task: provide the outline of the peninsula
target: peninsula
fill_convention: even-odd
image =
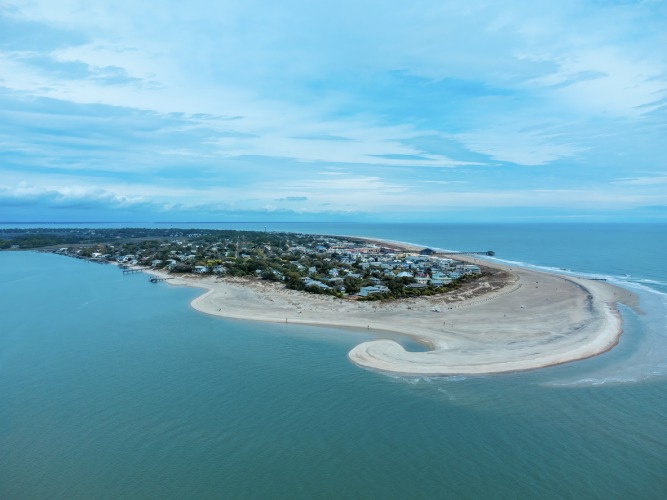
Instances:
[[[66,246],[51,245],[47,250],[102,262],[112,261],[147,271],[170,284],[203,288],[206,292],[192,301],[192,306],[201,312],[231,318],[364,329],[378,338],[352,348],[348,358],[361,367],[393,373],[415,375],[485,374],[534,369],[590,357],[611,349],[623,331],[616,303],[634,304],[633,294],[604,282],[511,267],[470,255],[443,256],[425,248],[365,239],[279,233],[219,232],[137,236],[124,242],[116,235],[104,244],[105,230],[96,230],[85,242],[82,237]],[[425,345],[426,352],[408,352],[395,339],[397,335],[406,335]],[[9,243],[25,241],[10,234]],[[218,258],[207,266],[213,251]],[[174,250],[174,244],[191,253]]]

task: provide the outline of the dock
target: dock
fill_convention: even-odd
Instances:
[[[479,255],[494,256],[495,252],[491,250],[486,251],[470,251],[448,252],[434,252],[429,255],[438,256],[445,256],[468,255]]]
[[[174,279],[171,277],[165,277],[167,278],[161,277],[154,277],[150,278],[150,280],[151,283],[157,283],[165,281],[170,279]]]
[[[139,269],[123,269],[122,271],[123,275],[130,274],[136,274],[143,273],[143,270]]]

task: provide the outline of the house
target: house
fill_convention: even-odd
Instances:
[[[361,287],[359,292],[359,296],[366,297],[370,295],[375,294],[387,293],[390,289],[388,287],[381,285],[374,286],[369,286]]]
[[[451,283],[453,281],[452,280],[448,278],[440,279],[435,279],[435,278],[431,280],[431,285],[435,287],[438,287],[446,285]]]
[[[207,266],[203,266],[199,265],[194,267],[194,273],[201,274],[202,274],[206,273],[208,269]]]
[[[218,274],[224,274],[227,270],[227,268],[225,266],[221,265],[217,265],[213,267],[213,273]]]
[[[416,276],[415,279],[416,283],[426,285],[429,283],[430,279],[429,277],[425,276]]]
[[[318,288],[322,290],[329,290],[332,288],[331,287],[319,281],[308,278],[304,279],[304,281],[305,287],[313,287]]]
[[[463,270],[465,274],[473,274],[478,275],[476,274],[481,274],[481,270],[479,266],[475,265],[463,265]]]

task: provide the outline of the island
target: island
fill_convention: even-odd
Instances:
[[[362,367],[394,374],[429,376],[499,373],[534,369],[591,357],[613,348],[623,331],[617,303],[636,306],[633,294],[602,281],[536,271],[510,266],[477,255],[492,252],[449,252],[379,240],[352,237],[249,231],[158,229],[32,229],[0,232],[0,248],[15,249],[35,248],[101,263],[115,263],[128,272],[148,272],[154,282],[202,288],[207,291],[192,301],[192,307],[207,314],[247,320],[319,325],[367,330],[375,339],[356,346],[349,353],[349,360]],[[410,352],[402,346],[397,336],[408,336],[424,346],[424,351]]]

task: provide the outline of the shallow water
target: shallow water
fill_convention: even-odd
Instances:
[[[667,395],[664,290],[642,280],[667,281],[657,265],[626,264],[620,255],[609,257],[606,269],[600,262],[600,251],[587,240],[580,250],[597,254],[596,266],[586,268],[590,255],[559,260],[562,250],[539,251],[535,264],[603,274],[638,288],[644,316],[622,306],[625,331],[616,349],[592,359],[537,371],[494,376],[425,378],[391,377],[357,368],[346,360],[349,348],[369,338],[369,332],[227,320],[199,314],[188,306],[199,291],[149,283],[145,275],[122,276],[118,269],[52,255],[23,252],[0,252],[0,498],[257,498],[444,498],[663,498],[667,489]],[[442,235],[456,232],[450,227],[423,243],[452,249]],[[397,228],[392,239],[418,241],[419,235]],[[497,257],[530,262],[526,255],[506,249]],[[643,244],[648,255],[660,242],[650,230]],[[479,242],[472,241],[457,248],[470,249]],[[643,241],[633,229],[635,246]]]

